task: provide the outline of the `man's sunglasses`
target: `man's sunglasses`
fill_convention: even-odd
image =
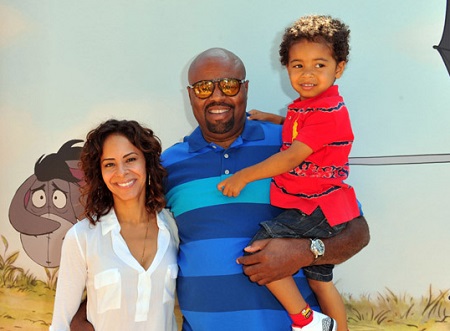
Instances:
[[[245,80],[241,80],[234,78],[219,78],[221,79],[209,80],[205,80],[199,81],[193,84],[188,86],[193,89],[196,96],[201,99],[205,99],[211,96],[214,92],[216,83],[218,83],[218,86],[224,95],[229,96],[234,96],[239,93],[241,84],[245,83]]]

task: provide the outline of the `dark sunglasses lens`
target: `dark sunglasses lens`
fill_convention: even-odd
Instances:
[[[196,96],[202,99],[208,98],[213,92],[214,90],[214,83],[210,81],[202,81],[197,83],[193,86],[193,88],[196,95]]]
[[[239,92],[240,88],[240,83],[238,80],[234,79],[224,79],[219,82],[219,86],[221,90],[225,95],[230,96],[234,96]]]

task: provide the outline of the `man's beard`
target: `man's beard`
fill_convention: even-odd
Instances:
[[[228,132],[233,128],[234,124],[234,118],[233,118],[229,120],[230,121],[214,123],[210,122],[206,122],[208,130],[212,133],[219,134],[223,134]]]

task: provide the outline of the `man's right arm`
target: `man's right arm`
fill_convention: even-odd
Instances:
[[[85,299],[80,305],[80,306],[77,312],[74,316],[71,322],[70,326],[70,330],[73,331],[95,331],[93,326],[87,319],[87,311],[86,313],[87,302]]]
[[[325,255],[315,261],[312,253],[310,250],[310,239],[295,239],[285,238],[267,239],[254,242],[248,251],[255,254],[238,257],[237,262],[243,265],[244,272],[252,281],[262,285],[290,276],[297,272],[301,268],[313,264],[338,264],[344,262],[357,253],[369,243],[370,239],[370,234],[368,225],[364,217],[361,216],[347,223],[347,227],[338,235],[327,239],[323,239],[326,249]]]

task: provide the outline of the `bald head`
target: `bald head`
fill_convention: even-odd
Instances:
[[[240,58],[233,53],[225,49],[219,48],[211,48],[199,54],[192,62],[188,71],[188,80],[190,85],[187,89],[193,112],[206,141],[215,143],[227,149],[231,144],[240,134],[243,130],[245,125],[248,87],[248,81],[245,80],[246,74],[244,65]],[[239,89],[236,95],[229,95],[224,93],[219,86],[217,81],[225,78],[231,78],[239,80]],[[209,96],[205,98],[198,97],[191,86],[199,81],[212,81],[214,85]]]
[[[201,68],[207,66],[214,63],[217,64],[225,65],[239,72],[239,77],[232,77],[243,79],[246,77],[246,72],[245,67],[241,59],[236,55],[230,51],[222,48],[211,48],[204,51],[197,56],[192,62],[189,68],[188,73],[188,79],[190,84],[195,83],[192,79],[196,72]]]

